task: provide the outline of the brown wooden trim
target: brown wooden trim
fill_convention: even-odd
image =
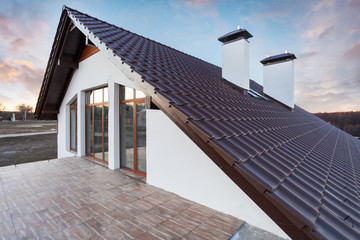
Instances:
[[[84,105],[87,107],[96,106],[107,104],[108,104],[108,102],[102,102],[100,103],[88,104]]]
[[[91,155],[86,154],[86,157],[88,157],[95,160],[106,164],[107,166],[108,164],[108,162],[97,158]]]
[[[80,62],[90,57],[100,51],[98,48],[92,46],[86,45],[80,57],[79,62]]]
[[[120,101],[120,103],[136,102],[145,103],[146,98],[141,98],[137,99],[129,99]]]
[[[145,177],[146,177],[146,173],[136,170],[132,170],[124,167],[120,167],[120,169],[125,170],[129,172],[131,172],[137,175],[139,175]]]

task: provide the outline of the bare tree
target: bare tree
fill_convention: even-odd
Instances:
[[[19,112],[23,113],[23,118],[26,122],[26,117],[27,113],[31,113],[33,109],[33,107],[29,105],[21,104],[22,105],[17,105],[16,108]]]
[[[4,111],[5,111],[6,107],[7,106],[4,106],[1,102],[0,104],[0,113]]]

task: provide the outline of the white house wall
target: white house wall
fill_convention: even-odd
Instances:
[[[75,71],[72,78],[59,111],[58,118],[58,158],[73,156],[75,155],[82,156],[86,155],[85,144],[85,91],[101,87],[108,86],[109,94],[109,168],[114,169],[119,168],[119,150],[119,134],[114,134],[119,132],[119,89],[119,84],[133,88],[136,88],[131,80],[130,81],[101,51],[79,63],[79,69]],[[78,132],[77,153],[70,151],[69,134],[69,104],[77,97],[78,101],[77,130]]]
[[[209,207],[229,214],[244,220],[251,224],[274,233],[280,236],[287,237],[285,233],[259,208],[239,188],[161,111],[147,109],[147,119],[147,183],[177,194],[181,196]],[[85,156],[85,91],[100,87],[108,86],[109,98],[109,169],[115,169],[119,167],[119,84],[136,89],[135,84],[123,74],[106,55],[105,56],[101,51],[79,63],[79,69],[75,71],[59,111],[58,118],[58,158],[73,156]],[[77,153],[70,151],[69,118],[70,104],[76,97],[78,101],[77,115],[77,129],[78,133],[77,144]]]
[[[289,238],[242,190],[227,176],[223,173],[215,163],[198,147],[160,110],[147,110],[147,171],[147,183],[177,194],[183,197],[193,201],[244,220],[253,225],[283,237]]]

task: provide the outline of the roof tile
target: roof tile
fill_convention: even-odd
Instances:
[[[135,71],[139,73],[144,81],[154,87],[156,92],[146,92],[153,96],[162,96],[164,100],[162,109],[173,119],[178,117],[172,114],[177,111],[184,115],[176,121],[186,133],[207,143],[202,149],[210,156],[213,151],[217,152],[231,168],[243,175],[257,189],[266,190],[277,204],[282,204],[285,209],[297,217],[307,227],[298,230],[310,229],[309,235],[331,239],[360,238],[359,212],[360,196],[360,141],[309,113],[297,106],[291,111],[276,102],[254,98],[221,77],[221,68],[164,45],[109,24],[72,9],[65,8],[68,14],[72,14],[88,31],[94,33],[96,37]],[[249,81],[251,89],[263,95],[263,88],[253,81]],[[297,221],[289,215],[290,222],[297,226]],[[171,107],[172,111],[167,112],[166,107]],[[43,87],[48,83],[44,80]],[[40,96],[45,94],[42,90]]]

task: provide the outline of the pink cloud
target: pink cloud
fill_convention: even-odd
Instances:
[[[3,91],[0,97],[0,102],[7,106],[7,110],[14,110],[16,105],[26,103],[26,104],[35,105],[37,97],[41,84],[43,77],[43,69],[36,68],[33,63],[27,60],[22,59],[0,58],[0,87]]]
[[[197,14],[208,16],[215,18],[218,16],[217,6],[218,0],[170,0],[170,4],[174,7],[181,8],[185,7],[186,9],[191,10],[191,11],[196,10]]]
[[[341,111],[360,110],[360,83],[360,73],[359,69],[360,43],[356,29],[360,29],[360,21],[354,21],[360,10],[360,4],[349,3],[339,0],[324,0],[315,4],[307,14],[298,22],[299,30],[303,40],[302,51],[304,53],[299,53],[295,69],[295,86],[297,90],[295,94],[296,103],[308,110],[313,112],[328,111]]]
[[[215,1],[213,0],[188,0],[187,2],[186,0],[184,4],[187,6],[190,6],[198,8],[203,7],[205,7],[209,5],[214,5]]]
[[[48,34],[50,29],[47,23],[42,20],[41,15],[41,11],[42,5],[37,3],[36,5],[29,3],[20,4],[15,1],[13,2],[9,2],[4,9],[0,9],[0,48],[5,52],[6,56],[11,56],[15,58],[25,58],[30,57],[39,59],[43,59],[42,52],[43,48],[48,45]],[[44,65],[44,62],[40,63]]]
[[[347,50],[343,56],[344,59],[349,60],[358,60],[360,63],[360,40],[351,45],[348,50]]]
[[[43,75],[43,70],[35,68],[33,64],[26,60],[21,60],[17,59],[13,60],[9,58],[3,59],[0,58],[0,82],[7,84],[20,84],[26,87],[26,89],[32,92],[35,89],[39,89],[42,81]]]

